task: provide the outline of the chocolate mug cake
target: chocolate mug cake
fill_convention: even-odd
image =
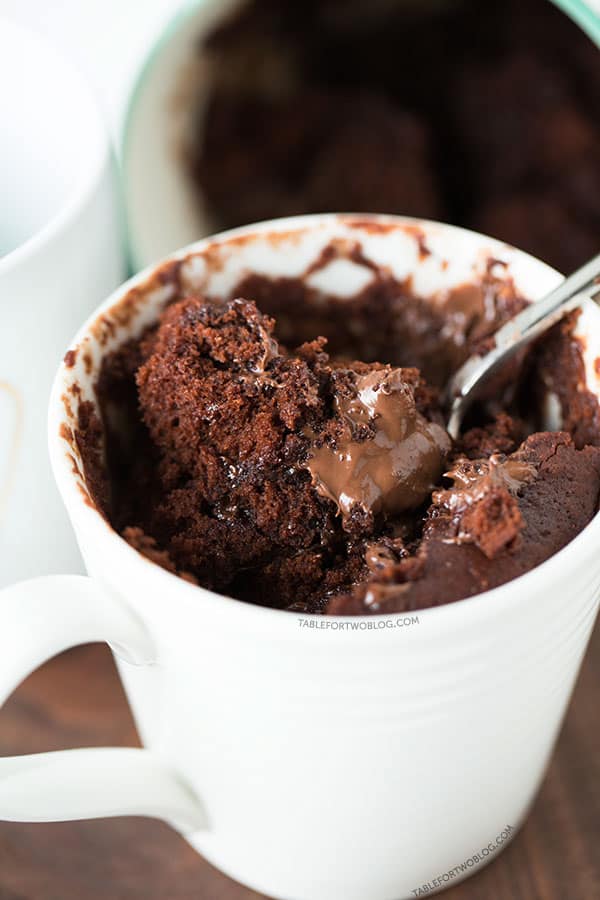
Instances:
[[[441,395],[450,373],[474,350],[484,351],[495,328],[526,304],[500,261],[490,258],[481,280],[458,285],[441,298],[417,295],[409,278],[401,281],[383,266],[370,268],[357,243],[332,241],[309,267],[312,276],[333,263],[360,259],[372,276],[365,288],[342,298],[311,286],[310,279],[248,272],[221,297],[178,288],[155,323],[105,356],[96,386],[102,423],[88,402],[80,404],[77,440],[96,503],[128,543],[162,566],[212,590],[253,603],[309,613],[352,615],[412,610],[458,600],[502,584],[532,569],[566,545],[595,516],[600,492],[600,412],[596,397],[586,389],[581,343],[574,333],[577,313],[556,326],[527,353],[516,376],[514,370],[495,387],[494,396],[474,411],[460,440],[453,443],[445,430]],[[547,431],[543,408],[549,391],[561,409],[561,430]],[[425,239],[411,227],[420,255],[430,253]]]
[[[491,234],[538,256],[566,273],[597,253],[600,222],[600,60],[599,51],[574,22],[548,0],[509,0],[494,4],[468,0],[368,3],[363,0],[307,0],[301,4],[251,0],[237,4],[202,41],[203,93],[187,137],[186,165],[218,229],[300,213],[339,211],[379,211],[448,221]]]

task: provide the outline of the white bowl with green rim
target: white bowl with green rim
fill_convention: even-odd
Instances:
[[[197,185],[193,185],[183,160],[183,139],[191,111],[196,112],[209,92],[210,76],[207,64],[199,51],[199,39],[235,8],[242,5],[245,0],[187,0],[159,35],[141,63],[133,82],[125,110],[120,145],[124,196],[128,227],[129,258],[132,269],[136,270],[173,251],[219,229],[222,224],[212,220],[202,201]],[[600,0],[548,0],[563,10],[600,47]]]

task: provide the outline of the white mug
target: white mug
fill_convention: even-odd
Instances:
[[[91,577],[60,576],[37,579],[4,590],[0,595],[0,692],[4,698],[27,673],[60,649],[102,639],[111,645],[145,749],[83,749],[0,760],[0,818],[39,821],[136,814],[162,817],[172,823],[201,854],[233,878],[272,897],[299,900],[392,900],[422,895],[462,879],[495,856],[521,826],[541,781],[568,703],[598,608],[600,517],[596,516],[572,542],[543,564],[514,581],[470,599],[412,613],[355,618],[323,617],[253,606],[187,583],[139,554],[114,531],[90,499],[74,437],[78,402],[94,399],[93,385],[103,356],[126,338],[138,335],[178,291],[226,292],[248,271],[301,277],[331,240],[351,249],[358,241],[364,257],[402,277],[412,273],[415,290],[426,296],[478,276],[491,256],[504,261],[519,290],[534,299],[556,285],[561,276],[541,262],[483,236],[447,226],[385,217],[324,215],[266,223],[202,241],[131,280],[104,303],[74,338],[70,363],[59,369],[50,403],[49,440],[54,473]],[[357,263],[337,259],[318,274],[321,286],[341,296],[351,294],[372,272]],[[600,395],[600,383],[592,361],[600,354],[600,311],[590,302],[577,326],[586,337],[587,386]],[[430,255],[419,254],[420,235],[424,235]]]
[[[123,278],[123,260],[115,194],[115,172],[106,131],[91,95],[77,72],[44,40],[16,25],[0,20],[0,61],[2,138],[0,142],[0,457],[0,586],[34,575],[81,568],[81,561],[70,524],[53,481],[46,448],[46,410],[52,379],[65,346],[82,320]]]

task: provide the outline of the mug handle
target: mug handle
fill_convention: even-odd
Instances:
[[[191,789],[160,757],[149,750],[132,748],[92,748],[0,758],[0,819],[23,822],[63,821],[125,815],[142,815],[165,819],[183,831],[206,828],[206,820],[201,804]],[[153,663],[155,659],[153,643],[144,626],[126,609],[87,576],[47,576],[23,582],[0,591],[0,705],[29,673],[57,653],[73,646],[90,642],[105,641],[127,661],[140,665]]]

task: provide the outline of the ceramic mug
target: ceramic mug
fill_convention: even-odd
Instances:
[[[0,690],[4,697],[33,668],[58,651],[82,642],[104,640],[111,646],[145,749],[89,749],[0,759],[0,818],[39,821],[136,814],[164,817],[212,863],[237,880],[273,897],[300,900],[396,900],[456,883],[496,855],[522,823],[540,784],[569,700],[598,608],[600,519],[597,515],[571,543],[537,568],[511,582],[470,599],[412,613],[353,618],[315,616],[249,605],[188,583],[140,555],[111,528],[90,497],[75,439],[78,404],[95,400],[94,385],[103,356],[125,339],[139,335],[174,295],[191,290],[222,296],[247,272],[300,277],[343,299],[372,277],[372,270],[350,259],[335,259],[317,273],[310,266],[332,240],[400,277],[412,276],[415,292],[443,304],[446,289],[479,277],[491,257],[503,260],[518,289],[535,299],[559,283],[560,275],[539,261],[486,237],[444,225],[383,217],[324,215],[255,225],[198,243],[131,280],[108,299],[80,330],[56,379],[49,409],[50,454],[57,482],[91,576],[58,576],[31,580],[0,593]],[[599,395],[600,310],[590,302],[577,326],[584,337],[588,387]],[[420,253],[423,238],[431,253]]]
[[[215,232],[219,227],[182,160],[191,127],[196,132],[202,120],[197,114],[207,102],[212,78],[211,60],[202,51],[202,44],[207,35],[230,15],[245,5],[246,0],[186,0],[179,4],[170,21],[158,31],[154,41],[140,62],[128,95],[121,132],[120,156],[123,173],[124,204],[127,212],[129,253],[133,269],[137,270],[198,238]],[[600,0],[546,0],[555,3],[565,14],[565,24],[571,19],[600,47]],[[418,0],[419,8],[427,5],[425,0]],[[380,1],[373,6],[386,8]],[[442,4],[430,3],[432,9]]]
[[[115,175],[107,134],[93,99],[78,73],[44,40],[16,25],[0,20],[0,59],[2,139],[0,143],[0,436],[0,586],[38,574],[73,570],[82,567],[75,540],[51,474],[46,447],[46,409],[53,376],[62,351],[79,324],[123,278],[123,259],[115,196]]]

